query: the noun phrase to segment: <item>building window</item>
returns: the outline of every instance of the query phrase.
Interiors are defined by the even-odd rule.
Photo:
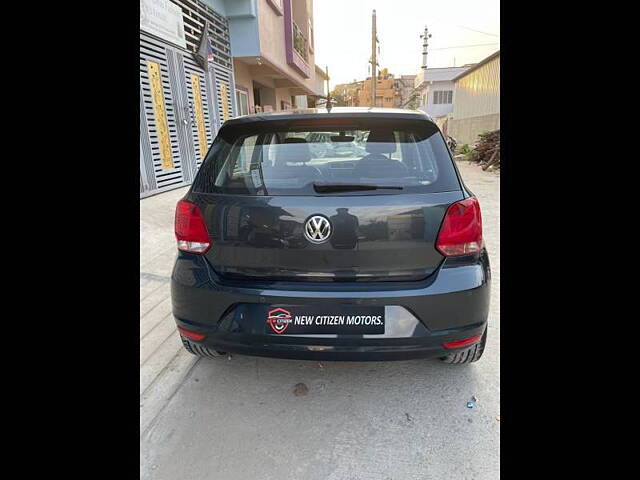
[[[433,98],[433,103],[436,104],[452,104],[452,101],[453,91],[434,91]]]
[[[293,21],[293,46],[295,51],[303,58],[305,62],[309,62],[308,55],[308,40],[304,36],[301,28]]]
[[[247,92],[240,90],[236,90],[236,100],[238,112],[238,115],[247,115],[249,112],[248,96]]]

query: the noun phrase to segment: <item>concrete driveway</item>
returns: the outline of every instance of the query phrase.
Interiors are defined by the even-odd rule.
[[[465,163],[458,163],[464,180],[481,201],[485,235],[491,259],[493,278],[488,346],[480,362],[467,366],[446,365],[436,360],[389,362],[322,362],[270,359],[235,355],[230,359],[197,359],[182,350],[170,312],[168,280],[175,255],[172,227],[174,204],[185,193],[184,189],[141,200],[141,440],[141,479],[336,479],[499,479],[500,423],[498,419],[500,391],[500,261],[499,176]],[[303,382],[308,388],[306,395],[295,396],[294,386]],[[473,408],[466,408],[471,396],[478,398]]]

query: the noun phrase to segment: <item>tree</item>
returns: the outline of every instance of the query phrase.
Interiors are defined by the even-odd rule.
[[[335,90],[329,93],[332,100],[332,104],[335,106],[347,106],[347,103],[346,98],[343,92],[342,93]]]

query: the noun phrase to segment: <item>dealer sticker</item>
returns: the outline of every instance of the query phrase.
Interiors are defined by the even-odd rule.
[[[384,307],[368,307],[350,306],[320,307],[298,306],[284,306],[271,308],[266,315],[267,334],[348,334],[354,335],[369,334],[385,334],[385,322]]]

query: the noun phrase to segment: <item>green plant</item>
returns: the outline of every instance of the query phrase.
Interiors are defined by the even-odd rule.
[[[461,147],[460,152],[460,153],[465,154],[465,155],[471,152],[471,150],[468,144],[465,144]]]
[[[330,91],[330,96],[333,101],[332,104],[335,106],[347,106],[347,102],[346,97],[343,93],[337,93],[339,92],[335,90],[331,92]]]
[[[467,153],[465,153],[463,158],[465,161],[472,162],[478,162],[479,159],[478,158],[477,152],[475,150],[471,150]]]

